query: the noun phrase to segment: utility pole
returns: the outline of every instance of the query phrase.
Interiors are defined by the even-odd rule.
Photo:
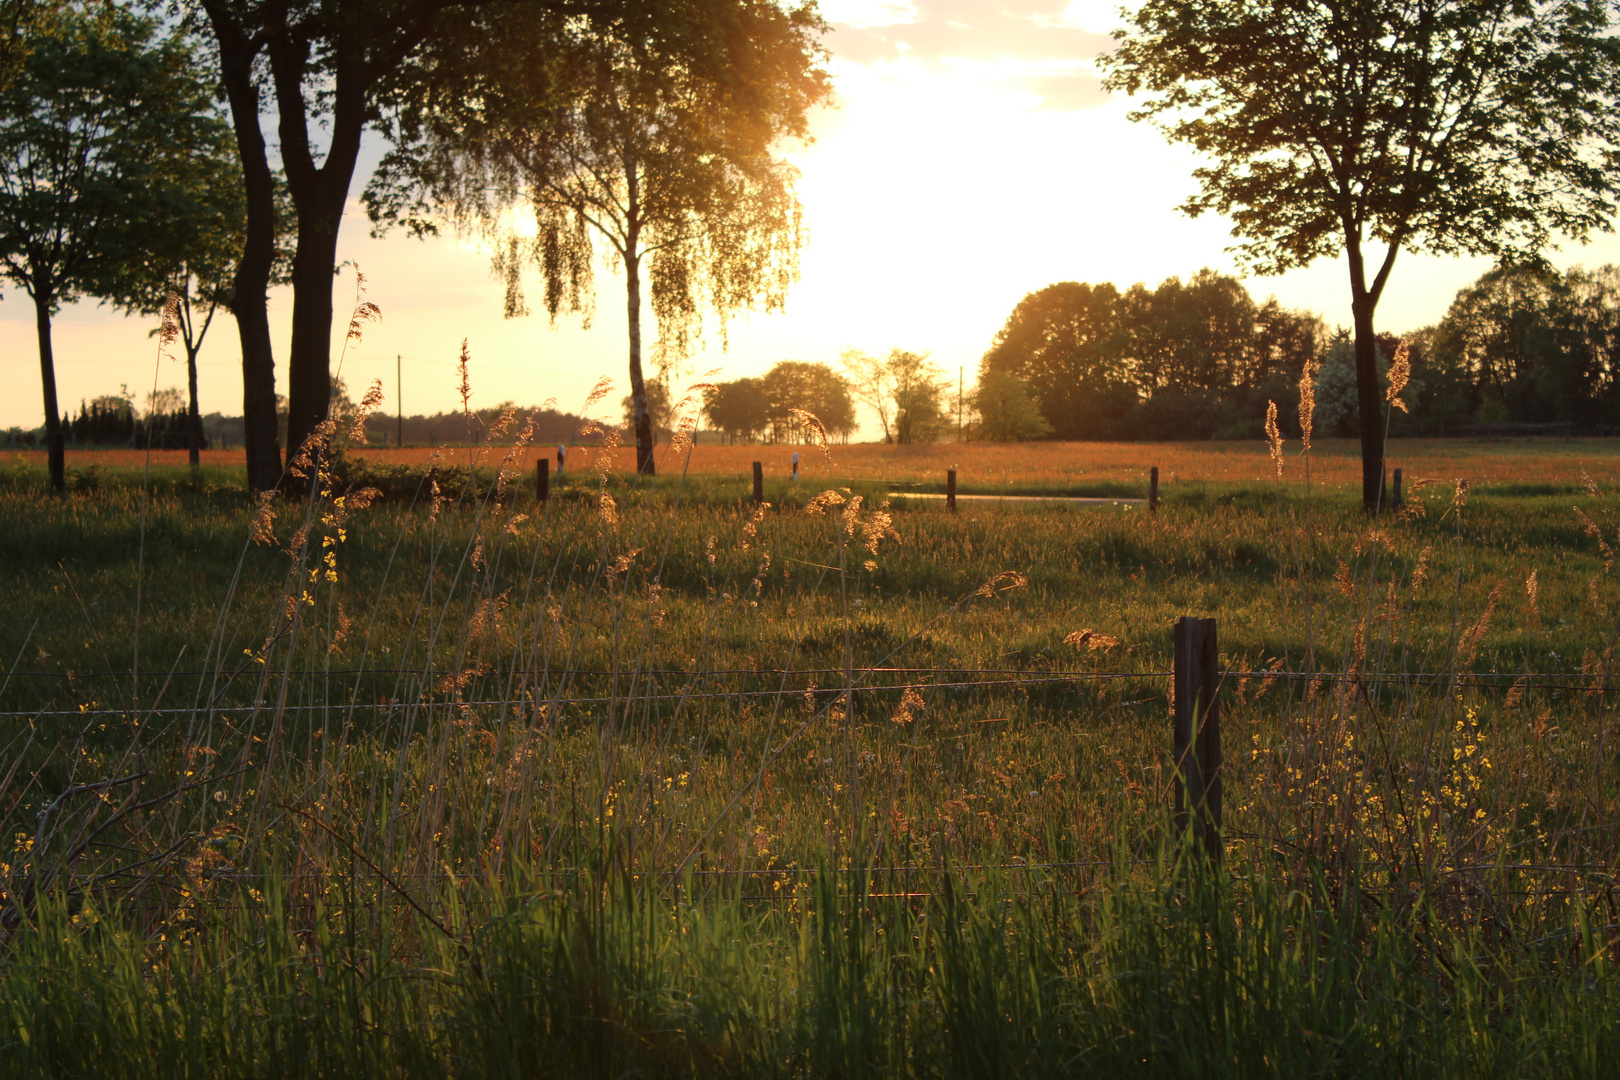
[[[401,355],[396,353],[396,398],[397,420],[397,434],[396,439],[397,447],[402,448],[403,444],[403,417],[402,394],[401,365]]]

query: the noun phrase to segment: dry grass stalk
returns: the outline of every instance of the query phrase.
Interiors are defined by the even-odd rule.
[[[1085,650],[1106,652],[1119,646],[1122,642],[1119,638],[1089,628],[1069,633],[1062,639],[1064,644],[1072,645],[1076,650]]]
[[[1275,465],[1277,477],[1282,478],[1284,461],[1283,454],[1283,439],[1277,423],[1277,407],[1275,401],[1268,400],[1266,413],[1265,430],[1271,456]]]
[[[1315,371],[1312,363],[1307,362],[1302,372],[1299,384],[1299,416],[1304,452],[1308,454],[1311,450],[1314,425],[1315,395],[1314,378]]]
[[[1386,391],[1386,400],[1393,407],[1409,413],[1408,406],[1400,396],[1408,384],[1411,374],[1410,351],[1408,343],[1403,339],[1398,345],[1388,374],[1389,385]]]

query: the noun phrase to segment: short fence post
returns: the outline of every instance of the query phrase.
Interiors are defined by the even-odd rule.
[[[752,464],[753,486],[753,500],[757,506],[763,503],[763,471],[761,462],[755,460]]]
[[[1393,470],[1393,478],[1391,504],[1393,510],[1399,510],[1402,506],[1402,469],[1398,467]]]
[[[800,452],[793,452],[791,460],[792,462],[792,471],[790,479],[791,483],[799,481]]]
[[[543,504],[549,500],[549,482],[550,464],[549,459],[542,457],[536,461],[536,492],[537,504]]]
[[[1158,502],[1159,470],[1157,466],[1153,466],[1150,471],[1150,481],[1148,502],[1149,513],[1156,514]]]
[[[564,472],[566,455],[566,446],[562,444],[558,444],[557,449],[557,471],[559,476]]]
[[[1178,833],[1184,833],[1191,821],[1200,845],[1211,862],[1219,862],[1224,852],[1221,837],[1222,806],[1221,755],[1218,692],[1219,681],[1216,621],[1183,616],[1175,623],[1172,683],[1173,761],[1175,772],[1174,814]]]
[[[956,511],[956,502],[957,474],[955,469],[951,469],[947,471],[947,490],[946,497],[948,510],[953,513]]]

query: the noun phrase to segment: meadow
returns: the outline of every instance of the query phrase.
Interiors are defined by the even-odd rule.
[[[1362,513],[1353,446],[1329,442],[1275,470],[1263,444],[801,447],[803,479],[787,481],[786,447],[700,447],[638,481],[623,450],[575,448],[547,503],[535,505],[532,456],[520,447],[427,451],[350,448],[319,474],[316,499],[250,501],[235,465],[70,455],[78,490],[50,497],[39,461],[16,454],[1,469],[0,808],[6,828],[0,1045],[18,1075],[1208,1075],[1599,1075],[1620,1048],[1612,692],[1620,455],[1609,441],[1565,443],[1393,442],[1409,491],[1401,512]],[[1171,827],[1167,688],[1172,622],[1185,613],[1218,618],[1226,747],[1224,864],[1210,867]],[[957,514],[904,492],[939,490],[955,466],[965,491],[1141,495],[1149,465],[1161,468],[1162,507],[964,504]],[[767,461],[766,507],[744,497],[750,461]]]

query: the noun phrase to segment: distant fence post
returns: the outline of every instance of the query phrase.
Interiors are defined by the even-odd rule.
[[[763,504],[763,471],[761,462],[755,460],[752,464],[753,492],[753,500],[756,505]]]
[[[1148,502],[1149,513],[1156,514],[1158,503],[1159,469],[1154,465],[1150,470],[1150,481]]]
[[[549,485],[550,463],[549,458],[541,457],[536,461],[536,492],[537,504],[543,504],[549,500]]]
[[[1221,837],[1222,804],[1221,754],[1218,691],[1219,680],[1216,620],[1182,616],[1175,625],[1172,683],[1173,757],[1175,772],[1174,814],[1178,833],[1184,833],[1191,822],[1200,845],[1211,862],[1220,862],[1223,852]]]
[[[559,476],[565,471],[566,450],[566,446],[562,444],[558,444],[557,449],[557,471]]]
[[[792,471],[790,479],[791,482],[797,482],[799,478],[800,456],[799,452],[792,452]]]
[[[1391,505],[1393,510],[1400,510],[1403,502],[1402,495],[1402,469],[1398,467],[1393,470],[1393,478],[1391,498]]]
[[[947,471],[947,490],[946,497],[948,510],[954,514],[956,510],[957,473],[955,469],[951,469]]]

